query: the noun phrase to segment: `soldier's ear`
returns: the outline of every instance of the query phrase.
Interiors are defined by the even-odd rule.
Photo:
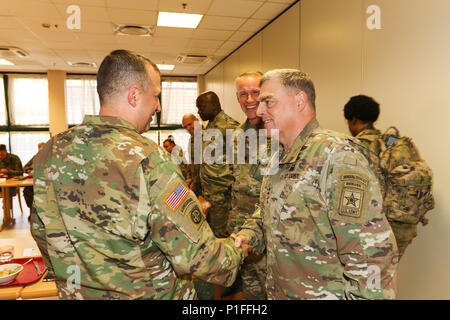
[[[136,107],[137,103],[137,99],[139,92],[139,88],[135,85],[134,85],[129,88],[127,98],[128,98],[128,102],[132,107]]]
[[[306,105],[306,101],[307,97],[305,92],[303,91],[299,91],[295,96],[296,101],[297,105],[298,108],[302,108],[303,109]]]

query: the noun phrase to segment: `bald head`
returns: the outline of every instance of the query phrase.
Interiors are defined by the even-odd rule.
[[[221,107],[219,98],[215,92],[209,91],[199,95],[196,101],[196,105],[198,109],[198,113],[203,121],[210,121],[214,119],[217,114],[221,111]]]
[[[194,123],[195,121],[199,121],[197,117],[193,114],[189,113],[191,114],[185,114],[182,119],[182,125],[184,129],[188,131],[191,136],[195,135],[194,134]]]

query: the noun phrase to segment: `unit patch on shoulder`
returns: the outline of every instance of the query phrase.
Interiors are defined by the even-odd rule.
[[[184,186],[182,182],[178,182],[176,186],[169,193],[164,200],[164,202],[171,210],[175,212],[178,207],[183,201],[189,193],[189,189],[188,189]]]
[[[193,224],[197,230],[200,228],[204,219],[204,215],[202,214],[198,208],[196,208],[189,213],[189,217]]]
[[[351,172],[353,173],[342,173],[335,189],[335,209],[337,212],[337,218],[341,219],[347,222],[354,223],[362,223],[366,220],[367,210],[367,192],[369,187],[368,183],[369,183],[368,177],[362,174]]]

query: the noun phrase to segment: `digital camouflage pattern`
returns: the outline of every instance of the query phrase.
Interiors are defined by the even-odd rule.
[[[396,127],[391,127],[384,134],[373,128],[364,128],[356,137],[361,140],[376,157],[378,162],[378,169],[383,187],[384,210],[395,236],[399,252],[399,259],[402,257],[407,247],[417,235],[417,226],[420,221],[425,226],[429,220],[424,216],[428,211],[434,208],[434,199],[432,193],[433,173],[425,161],[421,159],[418,149],[409,137],[401,137]]]
[[[303,130],[287,153],[281,151],[279,170],[276,174],[265,176],[263,180],[260,203],[253,216],[243,225],[239,234],[250,238],[250,243],[258,253],[265,248],[267,253],[267,273],[266,290],[268,299],[378,299],[395,298],[397,290],[397,275],[398,253],[393,233],[382,211],[382,198],[377,180],[360,148],[356,140],[339,133],[319,128],[318,122],[314,118]]]
[[[7,153],[6,158],[2,160],[0,160],[0,169],[8,169],[8,175],[13,176],[22,175],[24,171],[22,165],[20,158],[16,155],[9,153]]]
[[[239,126],[238,122],[229,116],[222,110],[213,120],[209,122],[205,130],[212,129],[217,129],[221,132],[223,139],[223,164],[216,163],[212,164],[207,164],[204,158],[200,169],[200,177],[203,196],[210,202],[212,206],[207,217],[207,220],[216,237],[222,238],[228,236],[227,227],[228,216],[231,209],[231,186],[233,182],[232,165],[226,163],[226,129],[234,129]],[[203,142],[203,153],[208,145],[213,142],[213,139]]]
[[[150,140],[140,135],[131,124],[119,118],[100,116],[86,116],[82,124],[52,138],[37,155],[34,162],[34,184],[35,192],[31,231],[40,249],[47,267],[54,272],[60,299],[195,299],[196,295],[190,275],[217,284],[229,286],[234,282],[243,254],[241,249],[237,250],[230,238],[223,241],[215,238],[202,213],[197,198],[186,188],[181,173],[165,151]],[[80,276],[80,288],[75,287],[77,271]],[[170,197],[177,193],[183,196],[173,202]]]
[[[187,164],[187,169],[188,167],[186,180],[188,179],[192,179],[191,190],[193,190],[196,195],[198,196],[202,194],[201,184],[200,177],[200,169],[201,165],[199,164],[195,164],[194,159],[194,139],[192,136],[190,139],[189,149],[190,159],[190,164]]]
[[[234,181],[232,188],[231,211],[228,218],[227,229],[229,233],[237,232],[246,219],[251,217],[260,196],[260,189],[263,176],[260,171],[261,165],[259,161],[255,164],[250,164],[249,154],[250,154],[248,139],[245,139],[245,164],[237,164],[237,158],[233,165],[233,171]],[[246,300],[261,300],[266,299],[265,289],[266,269],[266,260],[265,253],[260,254],[250,253],[241,266],[241,276],[243,284],[243,293]],[[237,128],[243,130],[242,134],[250,129],[255,130],[258,135],[259,129],[263,129],[263,124],[259,126],[251,125],[248,119]],[[237,149],[238,141],[236,136],[235,143],[235,157],[237,154]],[[266,145],[270,146],[270,140],[269,138]]]

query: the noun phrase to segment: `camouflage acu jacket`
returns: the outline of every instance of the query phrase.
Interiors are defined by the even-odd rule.
[[[200,170],[200,175],[202,191],[206,195],[213,194],[217,192],[229,192],[229,188],[233,182],[233,178],[231,165],[226,163],[226,129],[235,129],[239,124],[238,122],[229,116],[222,110],[214,119],[213,121],[210,121],[205,129],[206,133],[210,129],[217,129],[222,133],[223,141],[223,163],[221,164],[216,163],[212,164],[206,164],[204,158]],[[203,143],[203,154],[205,150],[212,141],[207,141]]]
[[[0,169],[4,169],[4,168],[8,169],[8,175],[22,175],[24,171],[23,170],[22,163],[19,157],[16,155],[9,153],[8,153],[5,159],[1,160],[0,161]]]
[[[100,116],[86,116],[82,124],[52,138],[37,155],[34,162],[34,210],[32,216],[32,235],[38,244],[47,266],[55,272],[59,297],[63,299],[192,299],[196,297],[192,281],[184,275],[191,274],[207,281],[228,286],[232,284],[243,256],[242,250],[237,251],[231,240],[220,241],[214,237],[201,211],[197,198],[187,187],[178,168],[165,151],[150,140],[140,135],[131,124],[119,118]]]
[[[293,145],[286,153],[282,152],[279,170],[275,175],[264,177],[262,185],[260,203],[252,218],[247,220],[238,234],[248,236],[256,251],[267,250],[267,271],[266,290],[269,299],[355,299],[364,298],[373,299],[396,298],[396,273],[398,258],[398,253],[393,233],[382,211],[382,199],[377,180],[368,166],[367,159],[360,153],[357,141],[341,134],[326,130],[320,129],[317,120],[312,120],[297,137]]]
[[[228,218],[228,225],[227,229],[230,234],[237,231],[235,229],[241,226],[247,218],[251,216],[260,197],[260,188],[263,177],[260,170],[261,163],[258,160],[256,164],[250,164],[249,157],[249,149],[248,138],[245,145],[245,164],[238,164],[236,158],[232,167],[234,180],[232,187],[232,195],[231,202],[232,210]],[[258,135],[259,127],[250,124],[247,118],[238,128],[243,130],[243,134],[249,129],[254,129]],[[237,139],[235,139],[235,151],[237,150]],[[270,144],[270,139],[267,143]],[[237,153],[235,152],[235,158]]]

